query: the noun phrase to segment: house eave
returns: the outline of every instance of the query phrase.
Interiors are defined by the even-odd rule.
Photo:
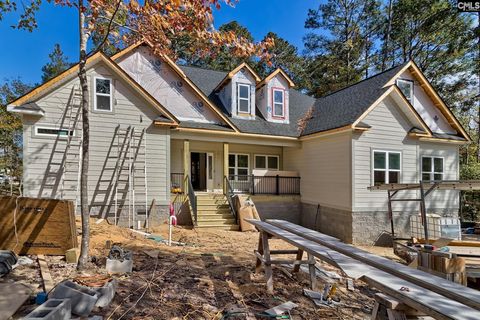
[[[39,109],[40,110],[35,110],[24,108],[20,106],[12,105],[7,105],[7,111],[13,113],[17,113],[21,114],[38,116],[42,117],[46,114],[45,113],[43,110]]]

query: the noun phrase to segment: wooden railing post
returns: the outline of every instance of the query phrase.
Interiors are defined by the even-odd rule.
[[[251,185],[252,183],[252,189],[251,187],[252,191],[252,195],[255,195],[255,177],[252,173],[251,177],[252,181]]]
[[[279,189],[279,176],[277,173],[276,178],[276,195],[279,195],[280,190]]]

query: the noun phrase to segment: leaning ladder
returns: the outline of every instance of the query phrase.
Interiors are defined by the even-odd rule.
[[[122,209],[127,207],[128,221],[128,226],[132,228],[137,228],[137,198],[143,188],[145,204],[146,220],[146,226],[148,229],[148,189],[147,166],[147,153],[146,130],[136,131],[134,127],[129,127],[126,129],[118,129],[117,134],[117,155],[118,159],[114,177],[115,189],[114,205],[115,215],[115,225],[118,221],[119,206],[122,205]],[[120,184],[124,184],[122,189],[119,186]],[[143,186],[139,184],[143,179]],[[138,158],[143,156],[143,161]],[[122,199],[119,199],[119,195],[122,195]]]
[[[72,89],[72,96],[70,108],[68,114],[67,137],[65,152],[65,158],[63,162],[62,168],[61,198],[64,199],[66,195],[65,192],[66,184],[71,183],[75,185],[75,193],[74,197],[75,205],[75,210],[77,210],[80,200],[80,186],[82,155],[82,145],[83,137],[74,141],[79,143],[77,145],[73,143],[75,135],[79,134],[78,129],[78,125],[81,121],[81,113],[82,115],[81,104],[82,94],[77,85],[74,85]]]

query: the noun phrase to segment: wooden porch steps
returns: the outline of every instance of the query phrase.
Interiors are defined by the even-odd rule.
[[[197,228],[210,228],[226,230],[239,230],[239,227],[232,213],[226,196],[222,194],[208,194],[202,193],[197,195]]]

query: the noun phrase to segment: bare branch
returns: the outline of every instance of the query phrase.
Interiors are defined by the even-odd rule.
[[[103,39],[98,46],[97,49],[101,49],[107,40],[111,30],[114,20],[116,15],[119,10],[122,0],[119,0],[114,11],[110,20],[108,24],[107,29],[105,35]]]

